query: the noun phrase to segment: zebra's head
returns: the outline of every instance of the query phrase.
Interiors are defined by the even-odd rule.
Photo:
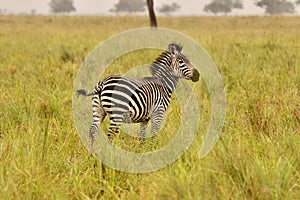
[[[197,69],[191,64],[189,60],[186,56],[182,54],[182,46],[177,45],[179,44],[172,43],[168,45],[168,50],[171,55],[172,62],[172,66],[170,66],[174,69],[174,73],[176,77],[180,78],[184,78],[188,80],[192,80],[193,82],[197,82],[199,79],[199,73]]]

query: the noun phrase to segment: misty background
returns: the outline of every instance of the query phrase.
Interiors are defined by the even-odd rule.
[[[40,15],[46,15],[51,14],[49,4],[51,0],[0,0],[0,9],[2,14],[30,14],[34,11],[35,14]],[[114,13],[108,11],[113,8],[115,4],[119,2],[119,0],[74,0],[74,6],[76,9],[76,11],[71,13],[73,15],[113,15]],[[204,12],[203,9],[205,5],[211,2],[211,0],[154,0],[154,6],[156,10],[159,7],[164,4],[170,4],[174,2],[180,6],[180,9],[171,15],[213,15],[210,13]],[[244,9],[233,9],[229,15],[261,15],[265,14],[265,9],[259,7],[254,4],[256,2],[253,0],[244,0],[243,3]],[[295,14],[299,15],[300,11],[300,6],[295,6],[296,12]],[[147,15],[147,11],[140,13]]]
[[[0,8],[1,14],[30,14],[45,15],[52,14],[50,10],[49,4],[51,0],[0,0]],[[77,10],[69,14],[74,15],[114,15],[114,13],[108,11],[113,8],[115,4],[119,3],[119,0],[74,0],[74,6]],[[175,3],[179,5],[180,9],[172,14],[173,16],[178,15],[213,15],[212,13],[206,12],[202,9],[212,1],[210,0],[154,0],[154,4],[155,10],[164,4],[170,4]],[[265,14],[265,9],[255,5],[255,0],[243,0],[243,9],[234,9],[227,15],[261,15]],[[300,5],[295,6],[295,16],[300,14]],[[148,15],[147,11],[138,13]],[[297,0],[290,0],[290,2],[294,2]],[[157,13],[159,15],[161,14]]]

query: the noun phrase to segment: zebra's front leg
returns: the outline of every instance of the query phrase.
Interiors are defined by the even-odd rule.
[[[165,111],[165,110],[161,108],[162,109],[160,109],[152,115],[151,120],[151,135],[152,135],[156,134],[159,130],[162,122]]]
[[[140,123],[140,129],[139,138],[141,143],[143,143],[146,137],[146,134],[148,121],[144,121]]]

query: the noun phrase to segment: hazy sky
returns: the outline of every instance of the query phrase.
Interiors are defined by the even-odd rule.
[[[9,13],[30,13],[31,10],[35,9],[38,14],[46,14],[50,13],[49,5],[47,4],[52,0],[0,0],[0,9],[4,9]],[[76,9],[76,14],[111,14],[109,10],[112,6],[120,0],[74,0],[74,5]],[[181,6],[181,9],[175,14],[186,15],[198,15],[207,14],[203,10],[204,5],[210,2],[212,0],[154,0],[155,8],[165,3],[169,4],[170,3],[175,2]],[[264,10],[254,5],[253,4],[254,0],[244,0],[244,9],[242,10],[235,9],[232,13],[233,14],[255,15],[264,13]],[[297,9],[299,11],[299,5]]]

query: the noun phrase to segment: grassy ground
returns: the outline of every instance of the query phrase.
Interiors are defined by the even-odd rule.
[[[198,95],[203,119],[200,124],[199,135],[190,148],[180,159],[166,168],[147,174],[129,174],[102,167],[100,162],[89,156],[78,136],[72,118],[72,86],[81,63],[91,50],[102,41],[116,33],[133,28],[148,26],[148,18],[140,17],[26,17],[0,16],[0,199],[229,199],[300,199],[300,193],[300,41],[300,17],[211,17],[159,18],[159,26],[177,30],[192,37],[205,47],[219,68],[225,83],[227,102],[227,111],[225,124],[222,135],[223,140],[218,142],[213,151],[203,159],[198,159],[198,152],[209,121],[210,104],[205,86]],[[176,103],[171,105],[170,112],[175,109]]]

